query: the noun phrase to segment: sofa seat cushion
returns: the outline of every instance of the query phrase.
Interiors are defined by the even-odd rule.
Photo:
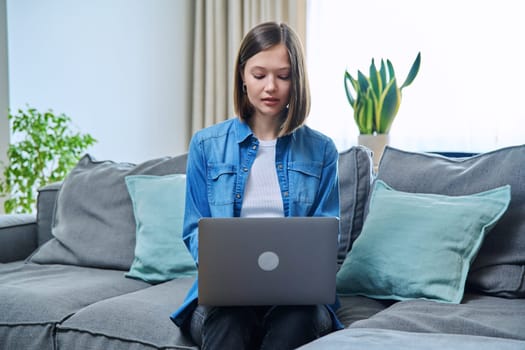
[[[343,349],[362,350],[418,350],[422,349],[429,350],[457,349],[466,350],[523,350],[525,347],[525,342],[517,340],[479,336],[438,333],[420,333],[390,330],[386,329],[350,328],[330,334],[299,348],[299,350],[339,350]]]
[[[345,327],[347,327],[353,323],[360,320],[366,319],[383,310],[395,302],[390,300],[382,300],[374,299],[363,296],[339,296],[340,307],[337,309],[336,313],[338,318]]]
[[[55,326],[79,310],[90,304],[101,300],[141,289],[150,286],[142,281],[125,278],[122,271],[78,267],[74,266],[25,264],[21,262],[0,265],[0,338],[6,349],[54,349],[54,338]]]
[[[171,311],[181,305],[187,292],[195,280],[192,276],[173,280],[132,293],[101,301],[86,307],[61,324],[57,328],[57,346],[61,349],[74,349],[76,344],[82,344],[85,350],[94,349],[197,349],[192,342],[181,334],[180,330],[169,318]]]
[[[377,328],[416,332],[441,333],[460,334],[525,340],[525,325],[523,321],[525,313],[525,299],[510,299],[472,294],[466,294],[463,303],[454,305],[422,300],[405,301],[396,303],[387,309],[374,315],[368,319],[355,322],[349,327],[364,328]]]

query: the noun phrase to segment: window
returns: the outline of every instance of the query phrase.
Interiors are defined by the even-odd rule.
[[[308,0],[307,39],[306,47],[312,94],[312,109],[308,124],[332,137],[340,150],[356,145],[358,132],[353,119],[353,111],[347,101],[343,85],[345,68],[355,75],[358,69],[367,74],[371,59],[390,59],[394,66],[399,84],[403,82],[417,53],[421,51],[422,61],[419,73],[413,84],[404,89],[401,106],[390,133],[391,146],[416,151],[451,151],[480,152],[525,142],[525,133],[520,127],[524,125],[525,113],[522,102],[525,94],[525,51],[522,44],[525,28],[520,3],[511,0],[493,1],[473,1],[437,0],[427,1],[405,0],[369,0],[365,1],[325,0]]]

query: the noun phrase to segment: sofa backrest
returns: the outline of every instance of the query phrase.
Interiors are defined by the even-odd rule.
[[[53,222],[55,215],[55,208],[58,194],[62,184],[61,181],[41,187],[38,192],[37,203],[37,217],[38,239],[38,246],[42,245],[53,238],[52,230]],[[187,154],[182,154],[173,158],[175,162],[175,167],[182,172],[185,172],[186,168]],[[118,166],[118,162],[114,164]]]
[[[339,186],[340,216],[340,238],[338,256],[338,263],[342,264],[353,243],[360,233],[363,225],[367,200],[371,188],[371,184],[374,176],[372,154],[370,150],[362,146],[355,146],[339,153],[339,162],[338,166]]]
[[[362,227],[364,216],[366,200],[370,190],[370,185],[373,179],[371,153],[367,148],[360,146],[355,146],[339,153],[339,182],[341,215],[340,222],[340,242],[338,256],[338,264],[342,263],[353,242],[360,232]],[[52,232],[53,219],[55,215],[55,205],[58,193],[61,187],[61,183],[55,183],[41,188],[38,195],[37,208],[38,246],[42,245],[53,237]],[[180,165],[185,170],[187,155],[183,154],[175,158]]]

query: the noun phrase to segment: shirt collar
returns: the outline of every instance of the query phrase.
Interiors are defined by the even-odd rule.
[[[237,137],[236,141],[240,144],[250,137],[254,135],[251,129],[247,123],[239,118],[240,117],[236,117],[235,120],[236,137]],[[295,130],[290,134],[289,134],[279,138],[286,139],[295,138],[295,134],[296,132]]]
[[[238,117],[237,117],[234,122],[236,133],[236,140],[239,144],[243,142],[248,138],[253,135],[253,133],[247,123],[242,120]]]

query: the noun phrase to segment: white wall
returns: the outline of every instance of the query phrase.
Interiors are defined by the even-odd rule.
[[[87,1],[69,0],[7,0],[10,109],[15,110],[28,105],[44,110],[51,108],[57,113],[65,113],[71,117],[79,131],[89,133],[99,141],[88,151],[99,159],[138,162],[155,157],[178,154],[186,151],[188,140],[185,134],[189,127],[187,117],[190,112],[188,97],[190,73],[186,67],[192,58],[191,28],[189,21],[193,6],[193,0],[91,0]]]
[[[358,69],[368,75],[370,59],[390,58],[396,70],[396,74],[403,82],[418,51],[422,54],[421,69],[415,81],[403,91],[403,100],[391,131],[391,144],[396,147],[419,151],[465,151],[480,152],[525,142],[525,134],[522,129],[525,112],[523,104],[525,73],[525,52],[523,42],[525,30],[523,2],[511,0],[431,0],[427,1],[405,0],[309,0],[307,43],[312,99],[311,125],[332,136],[342,150],[356,143],[358,131],[353,118],[353,111],[347,101],[343,86],[344,72],[346,68],[355,76]]]

